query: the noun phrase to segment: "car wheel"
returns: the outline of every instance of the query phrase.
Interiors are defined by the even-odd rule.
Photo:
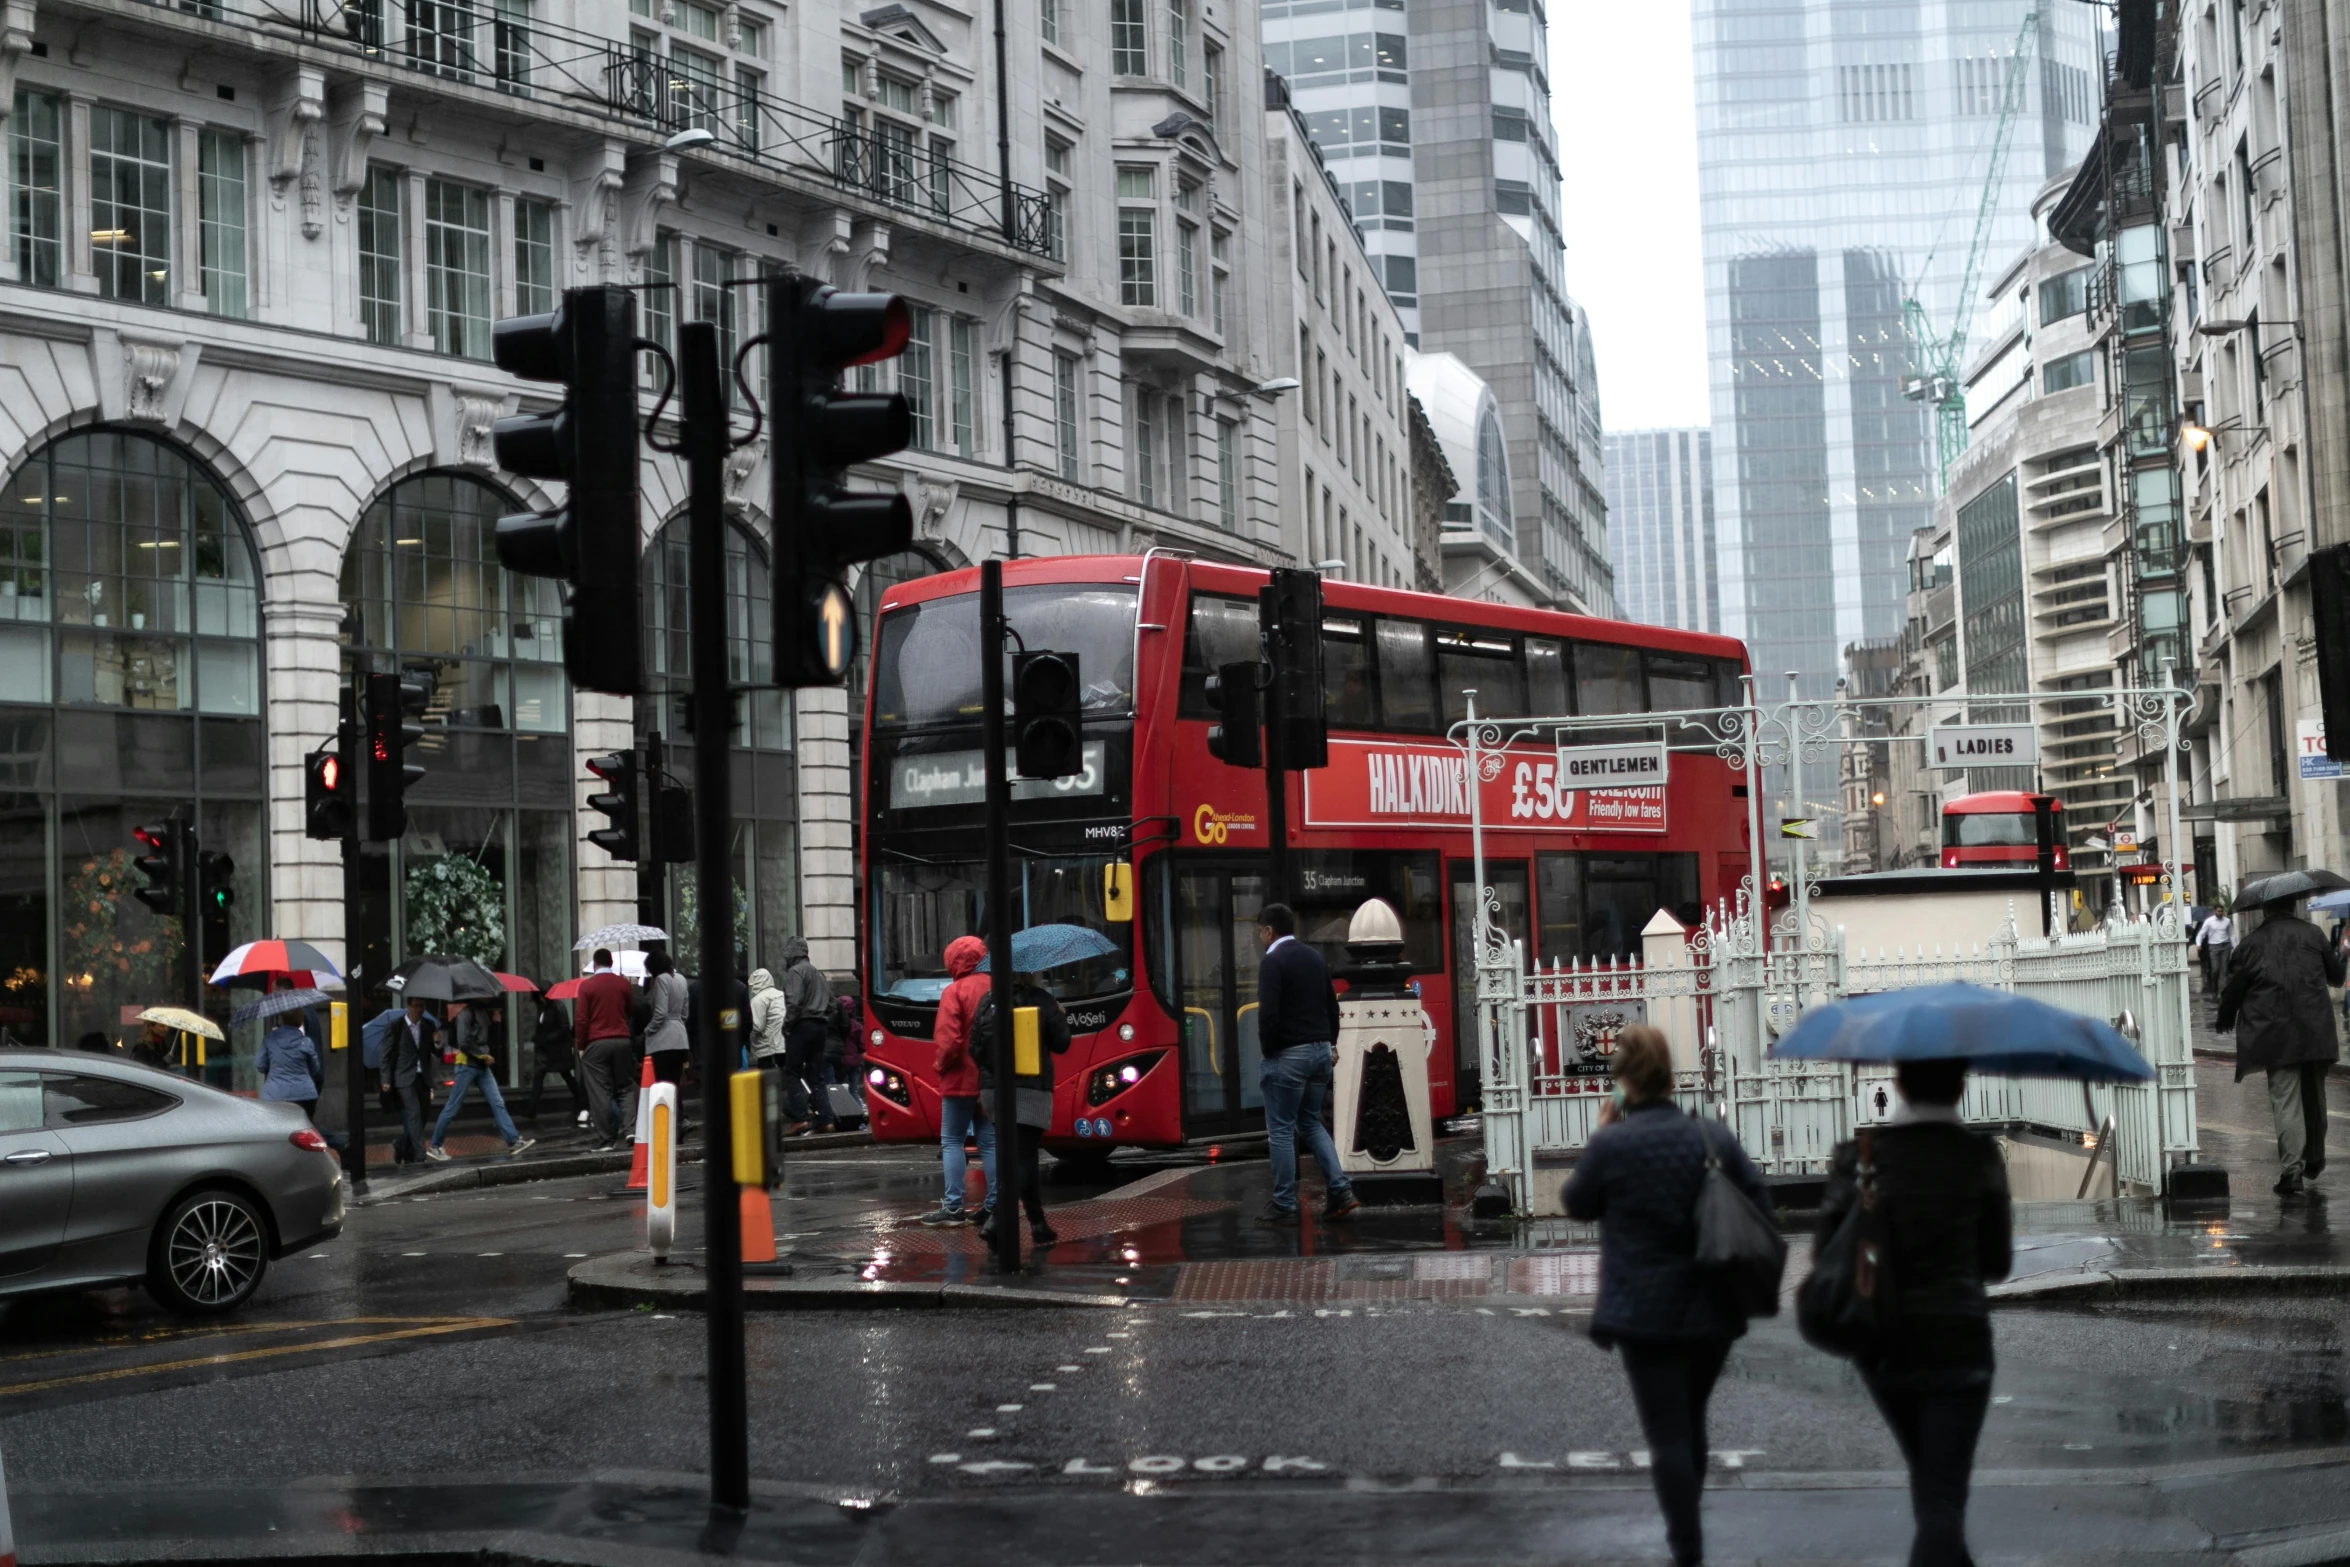
[[[267,1267],[267,1233],[261,1212],[249,1198],[230,1190],[208,1189],[190,1194],[171,1208],[159,1226],[151,1248],[147,1288],[168,1309],[187,1314],[216,1314],[231,1311],[244,1303],[256,1290]]]

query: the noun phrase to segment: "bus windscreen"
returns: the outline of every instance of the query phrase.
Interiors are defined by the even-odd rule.
[[[945,947],[959,936],[987,934],[986,863],[976,859],[952,861],[878,861],[873,938],[867,961],[879,995],[904,1002],[935,1003],[948,982],[944,961]],[[1086,954],[1037,973],[1035,981],[1063,1002],[1114,995],[1132,989],[1132,921],[1107,918],[1105,870],[1113,861],[1106,855],[1014,859],[1012,890],[1015,932],[1050,925],[1080,927],[1091,936],[1062,930],[1057,946]]]
[[[976,722],[981,712],[978,595],[970,593],[920,602],[889,611],[882,618],[878,657],[873,678],[873,716],[878,728],[908,728]],[[1137,597],[1133,587],[1071,584],[1013,588],[1004,594],[1006,616],[1018,638],[1015,647],[1076,653],[1086,714],[1106,717],[1132,712]]]

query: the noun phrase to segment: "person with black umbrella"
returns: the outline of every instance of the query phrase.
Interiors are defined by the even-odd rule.
[[[2257,903],[2264,911],[2260,926],[2236,945],[2220,1000],[2216,1028],[2236,1033],[2236,1080],[2258,1071],[2265,1072],[2281,1172],[2273,1189],[2280,1195],[2295,1196],[2324,1169],[2327,1122],[2325,1077],[2340,1052],[2327,986],[2342,986],[2350,968],[2341,949],[2294,909],[2298,898],[2342,879],[2323,872],[2295,872],[2247,883],[2236,901],[2239,911]]]

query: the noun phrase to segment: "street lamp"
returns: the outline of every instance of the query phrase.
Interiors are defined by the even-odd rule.
[[[1269,400],[1299,388],[1302,384],[1296,377],[1278,377],[1258,384],[1252,390],[1252,394]]]
[[[674,153],[689,151],[712,145],[717,139],[714,133],[706,127],[693,127],[681,131],[670,137],[663,144],[663,151]]]

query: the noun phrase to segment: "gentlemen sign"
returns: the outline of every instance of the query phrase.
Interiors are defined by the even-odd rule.
[[[2036,726],[2029,723],[2001,724],[1932,725],[1928,731],[1929,766],[1942,770],[2036,764],[2039,758]]]
[[[1667,749],[1662,742],[1577,746],[1562,743],[1557,750],[1559,785],[1570,788],[1611,788],[1664,785],[1667,781]]]

